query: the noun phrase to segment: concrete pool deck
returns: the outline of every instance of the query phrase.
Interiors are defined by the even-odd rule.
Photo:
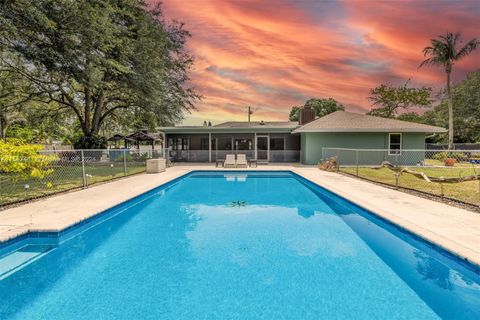
[[[289,170],[355,203],[385,219],[408,230],[417,235],[479,266],[480,262],[480,214],[384,187],[368,182],[339,174],[321,171],[315,167],[295,165],[271,165],[245,169],[230,169],[216,168],[211,165],[179,165],[168,169],[162,174],[141,174],[94,186],[87,189],[57,195],[5,210],[0,212],[0,243],[29,232],[42,231],[60,231],[66,228],[156,187],[194,170],[259,170],[264,171]]]

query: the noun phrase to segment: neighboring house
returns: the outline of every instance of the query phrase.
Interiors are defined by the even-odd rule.
[[[300,122],[227,122],[213,126],[187,126],[163,127],[158,129],[164,134],[169,155],[172,161],[199,162],[213,162],[219,159],[225,159],[225,155],[242,153],[246,154],[248,159],[255,159],[259,162],[300,162],[306,164],[315,164],[328,155],[322,154],[322,148],[381,149],[389,150],[387,156],[383,153],[368,160],[363,160],[369,164],[378,164],[388,156],[393,155],[398,159],[402,149],[412,149],[421,150],[425,149],[425,138],[427,134],[433,134],[447,131],[443,128],[396,120],[339,111],[315,120],[311,115],[313,110],[305,108],[300,110]],[[416,155],[412,161],[418,162],[423,160],[425,154],[421,153]]]

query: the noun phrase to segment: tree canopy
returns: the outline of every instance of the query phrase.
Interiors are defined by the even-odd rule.
[[[449,132],[448,139],[449,149],[453,149],[454,135],[454,113],[453,100],[451,92],[451,74],[454,63],[458,61],[471,53],[480,43],[476,38],[472,39],[462,46],[461,43],[461,33],[454,33],[448,32],[444,35],[442,35],[435,39],[431,39],[431,45],[424,48],[423,53],[426,58],[420,65],[419,68],[426,65],[441,66],[444,68],[447,78],[446,84],[447,82],[446,90],[448,109],[448,126]]]
[[[346,109],[345,107],[332,98],[311,98],[305,102],[304,106],[308,106],[314,109],[316,117],[322,117],[333,112]],[[289,116],[289,121],[298,121],[298,114],[301,107],[295,106],[291,108]]]
[[[30,95],[27,93],[32,91],[32,88],[27,80],[16,72],[10,69],[3,69],[0,64],[0,139],[5,138],[5,134],[9,124],[22,119],[22,115],[18,112],[30,99]],[[7,60],[18,68],[22,68],[22,65],[16,57],[0,51],[0,61]]]
[[[455,132],[454,138],[457,143],[469,143],[480,142],[480,71],[475,71],[467,74],[466,78],[458,84],[452,87],[452,94],[454,111],[457,116],[454,119],[454,124]],[[444,127],[448,127],[448,98],[444,97],[436,106],[421,114],[414,112],[408,112],[397,115],[396,119],[427,124],[437,126]],[[446,134],[436,136],[435,141],[440,142],[448,142]]]
[[[463,81],[452,87],[453,112],[457,115],[454,119],[454,141],[461,143],[467,143],[480,142],[480,71],[469,73]],[[432,110],[427,112],[423,115],[423,119],[427,123],[444,127],[448,126],[448,101],[446,97],[441,103]]]
[[[159,3],[148,6],[144,0],[36,0],[1,1],[0,9],[0,49],[15,55],[24,63],[20,66],[2,58],[0,62],[3,72],[13,72],[28,80],[33,87],[30,97],[47,105],[56,105],[55,110],[47,110],[52,113],[69,110],[75,117],[84,137],[97,136],[106,122],[124,123],[139,115],[158,124],[172,123],[181,119],[184,112],[194,107],[192,102],[200,97],[191,88],[187,88],[188,74],[193,62],[193,56],[184,48],[189,34],[179,22],[168,23],[164,20]]]
[[[370,95],[368,98],[375,107],[366,114],[388,118],[393,118],[397,115],[399,111],[404,111],[409,109],[412,107],[426,107],[431,105],[432,101],[431,97],[432,89],[428,87],[422,87],[418,88],[412,87],[408,87],[408,80],[404,85],[398,87],[382,84],[370,90]]]

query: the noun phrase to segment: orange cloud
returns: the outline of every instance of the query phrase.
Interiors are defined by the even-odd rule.
[[[472,2],[421,1],[409,2],[350,1],[334,2],[322,2],[295,0],[261,1],[180,0],[164,0],[165,18],[183,21],[187,30],[193,33],[188,45],[196,58],[195,70],[192,75],[192,83],[204,99],[197,104],[197,110],[187,116],[186,123],[200,123],[204,120],[220,121],[246,118],[246,106],[251,105],[255,110],[254,119],[285,120],[292,105],[301,105],[309,97],[333,97],[351,109],[359,111],[370,109],[367,98],[370,89],[382,83],[400,84],[411,78],[413,84],[433,86],[439,88],[443,85],[444,77],[440,68],[417,69],[422,57],[421,49],[428,44],[430,39],[447,31],[461,31],[467,38],[480,37],[480,4]],[[458,81],[468,72],[479,68],[480,54],[480,50],[456,65],[454,79]]]

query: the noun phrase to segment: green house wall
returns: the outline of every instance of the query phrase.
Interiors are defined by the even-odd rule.
[[[316,164],[321,160],[333,156],[337,156],[341,165],[354,165],[357,161],[357,155],[355,151],[328,151],[324,150],[326,154],[322,154],[322,148],[338,148],[361,149],[388,149],[388,133],[377,133],[373,132],[367,133],[301,133],[301,162],[310,165]],[[366,152],[358,152],[359,164],[368,165],[378,165],[385,160],[395,163],[407,165],[415,164],[424,160],[424,152],[413,152],[407,151],[398,156],[394,156],[388,155],[388,152],[376,151]],[[425,149],[425,133],[402,133],[402,149],[409,150],[421,150]]]

